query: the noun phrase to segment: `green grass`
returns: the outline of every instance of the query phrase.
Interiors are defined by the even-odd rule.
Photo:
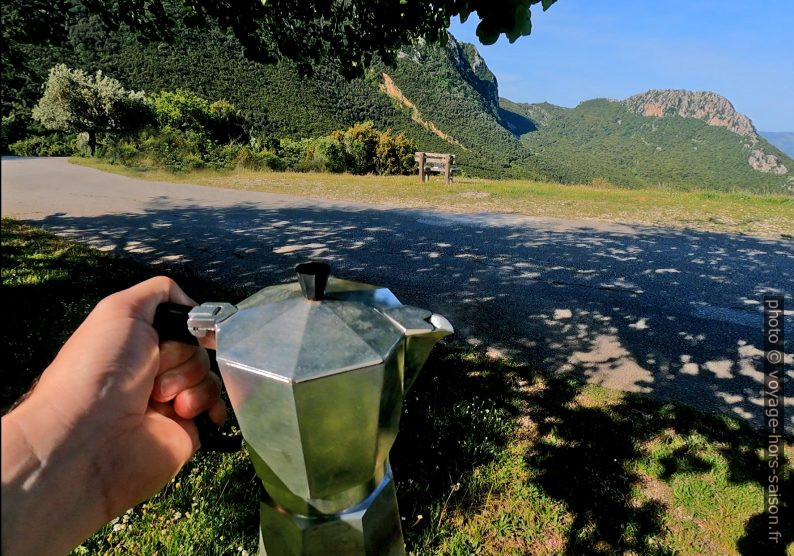
[[[660,187],[633,189],[620,188],[601,181],[588,185],[570,185],[522,180],[489,180],[460,177],[448,188],[438,176],[426,184],[419,183],[416,176],[356,176],[345,174],[299,173],[240,170],[219,171],[203,170],[180,174],[149,168],[130,168],[111,164],[94,159],[74,158],[71,162],[136,178],[235,189],[272,192],[357,202],[461,212],[476,212],[487,211],[562,218],[591,219],[622,223],[653,225],[711,231],[740,233],[770,237],[794,237],[794,196],[765,195],[742,192],[720,192],[694,189],[690,191]]]
[[[736,419],[704,414],[692,409],[576,382],[490,356],[465,344],[449,343],[436,350],[408,396],[392,458],[408,551],[417,554],[559,554],[563,553],[692,554],[758,553],[765,531],[761,516],[764,473],[761,437]],[[2,343],[5,357],[2,405],[4,411],[27,389],[70,333],[100,297],[167,269],[146,267],[83,247],[11,220],[2,220],[2,286],[6,307],[15,317],[15,327],[4,332]],[[259,484],[245,454],[199,453],[163,492],[107,525],[74,552],[81,554],[254,554],[257,545]],[[171,273],[196,299],[238,299],[246,293],[229,290],[180,272]],[[786,486],[791,491],[792,479],[790,458]]]

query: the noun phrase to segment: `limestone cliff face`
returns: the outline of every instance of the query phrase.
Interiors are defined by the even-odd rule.
[[[398,59],[407,59],[418,65],[422,66],[438,55],[439,51],[444,51],[451,69],[479,94],[481,107],[499,121],[499,97],[497,80],[474,45],[458,41],[452,34],[448,33],[446,45],[434,44],[429,44],[423,39],[417,39],[413,46],[403,48],[397,54]],[[432,78],[433,74],[428,74],[428,78]]]
[[[467,43],[458,42],[450,33],[447,46],[450,58],[463,78],[479,92],[485,102],[485,108],[493,115],[498,118],[499,98],[497,78],[488,67],[474,45]]]
[[[624,102],[628,110],[645,116],[654,117],[678,116],[703,120],[709,125],[723,127],[747,139],[746,146],[749,152],[748,164],[758,171],[777,174],[786,174],[788,170],[775,155],[764,151],[764,144],[749,118],[736,110],[729,100],[715,93],[707,91],[667,90],[651,90],[628,98]]]
[[[671,90],[651,90],[628,98],[625,102],[628,110],[648,116],[663,117],[669,115],[677,115],[682,117],[702,119],[710,125],[724,127],[737,134],[749,137],[757,137],[757,133],[752,123],[748,117],[737,112],[729,100],[716,93],[705,91]]]
[[[777,174],[780,175],[786,174],[788,170],[779,160],[775,155],[765,153],[762,149],[753,149],[750,154],[748,162],[754,169],[764,172]]]
[[[484,59],[480,55],[475,46],[469,43],[458,43],[459,46],[473,78],[470,82],[478,89],[494,112],[498,109],[499,101],[498,83],[496,77],[487,66]],[[463,71],[465,75],[470,73]]]

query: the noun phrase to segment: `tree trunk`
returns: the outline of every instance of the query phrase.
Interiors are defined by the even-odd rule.
[[[96,147],[97,143],[96,136],[96,132],[94,131],[89,131],[88,134],[88,144],[92,158],[95,154]]]

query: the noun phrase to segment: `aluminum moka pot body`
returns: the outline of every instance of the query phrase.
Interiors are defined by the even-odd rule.
[[[284,554],[402,554],[402,537],[388,457],[397,434],[403,399],[436,342],[453,331],[447,319],[426,310],[402,305],[388,289],[330,277],[328,266],[318,262],[298,266],[299,282],[265,288],[235,306],[223,303],[206,303],[191,310],[188,326],[196,336],[215,332],[219,368],[253,464],[268,496],[262,503],[261,551],[273,556]]]

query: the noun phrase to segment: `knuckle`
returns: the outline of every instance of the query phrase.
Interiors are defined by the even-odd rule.
[[[149,279],[153,282],[164,287],[169,288],[176,285],[175,281],[169,277],[163,275],[159,275]]]

